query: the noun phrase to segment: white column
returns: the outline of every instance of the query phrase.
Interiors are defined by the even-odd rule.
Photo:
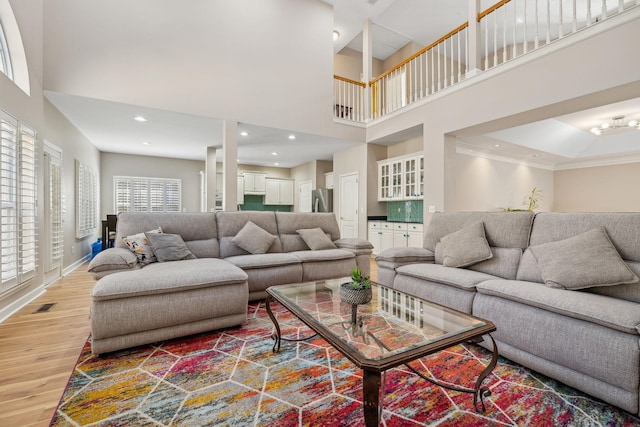
[[[216,159],[216,148],[212,147],[207,147],[206,160],[206,211],[213,212],[215,207],[216,181],[216,174],[217,170]]]
[[[469,24],[468,31],[468,35],[469,43],[467,48],[468,50],[468,61],[466,77],[471,77],[481,72],[482,53],[481,40],[481,29],[480,24],[477,20],[478,13],[480,12],[480,0],[468,0],[468,20]]]
[[[363,23],[363,43],[362,62],[363,66],[362,75],[362,81],[366,84],[364,94],[364,119],[366,123],[371,120],[371,108],[372,103],[371,96],[371,89],[368,85],[368,82],[374,77],[372,68],[373,60],[373,39],[372,22],[368,20]]]
[[[237,143],[237,132],[238,124],[236,121],[224,120],[223,125],[223,210],[228,211],[236,211],[238,206],[237,183],[237,154],[238,150]]]

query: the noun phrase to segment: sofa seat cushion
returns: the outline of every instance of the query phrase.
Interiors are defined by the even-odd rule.
[[[300,263],[300,259],[290,254],[284,253],[269,253],[265,254],[241,255],[229,257],[224,259],[226,261],[244,270],[273,267],[291,265]]]
[[[587,321],[626,333],[635,334],[640,333],[640,305],[636,303],[587,292],[550,288],[541,283],[512,280],[488,280],[477,285],[477,293],[496,296],[570,317]]]
[[[405,275],[433,282],[445,284],[454,287],[470,291],[475,291],[476,285],[487,280],[492,280],[497,278],[492,275],[462,268],[457,268],[447,267],[436,264],[426,264],[411,264],[395,268],[398,275]]]
[[[299,251],[291,252],[290,255],[296,256],[302,263],[309,262],[321,262],[355,258],[355,254],[351,251],[339,249],[325,249],[327,250],[305,251]]]
[[[247,274],[236,266],[222,260],[210,258],[208,259],[194,259],[178,261],[167,263],[155,263],[138,270],[115,273],[104,277],[98,281],[92,290],[91,295],[94,301],[99,301],[148,295],[162,294],[229,284],[244,283],[247,279]]]

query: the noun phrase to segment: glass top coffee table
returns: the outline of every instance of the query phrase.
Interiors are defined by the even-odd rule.
[[[340,285],[350,279],[341,279],[277,286],[267,288],[266,309],[275,327],[273,352],[278,352],[282,341],[298,341],[310,338],[290,339],[282,336],[279,324],[270,306],[273,300],[277,301],[337,350],[363,370],[363,406],[366,426],[379,426],[383,395],[381,391],[385,371],[396,366],[405,365],[412,371],[426,380],[445,388],[474,394],[474,405],[478,411],[484,412],[484,397],[490,395],[489,389],[481,386],[483,381],[496,365],[498,357],[497,345],[489,333],[496,330],[494,323],[376,284],[372,283],[373,298],[370,303],[359,305],[346,304],[340,300]],[[467,341],[479,340],[483,335],[487,335],[492,343],[493,352],[491,361],[477,378],[474,389],[447,385],[425,376],[408,365],[409,362]]]

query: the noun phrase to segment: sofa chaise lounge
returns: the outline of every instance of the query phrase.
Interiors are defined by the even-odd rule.
[[[639,414],[640,382],[640,283],[640,213],[547,213],[515,212],[434,213],[426,230],[423,248],[391,248],[377,255],[378,280],[383,284],[492,321],[498,329],[493,334],[501,355],[635,414]],[[483,239],[490,249],[482,246]]]
[[[341,239],[335,213],[298,213],[242,211],[207,213],[121,213],[118,217],[115,246],[99,253],[88,266],[98,280],[92,291],[91,321],[92,333],[92,352],[98,354],[215,329],[234,326],[246,322],[247,301],[265,298],[268,286],[349,276],[356,266],[369,275],[372,244],[362,239]],[[148,262],[155,258],[161,262]]]

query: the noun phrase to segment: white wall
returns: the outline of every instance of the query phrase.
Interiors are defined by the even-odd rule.
[[[640,211],[640,192],[638,188],[640,181],[640,163],[629,163],[617,165],[593,167],[559,171],[554,172],[554,190],[555,196],[553,210],[558,211],[590,211],[617,212]]]
[[[263,0],[255,1],[219,0],[215,1],[129,0],[58,0],[44,3],[44,36],[47,43],[45,54],[45,87],[52,91],[161,109],[322,135],[361,140],[364,132],[357,127],[335,124],[332,119],[333,95],[333,17],[331,5],[319,0]]]
[[[527,208],[522,203],[525,197],[529,195],[534,187],[540,190],[542,196],[539,207],[536,211],[552,211],[554,200],[554,177],[552,171],[519,164],[463,154],[454,154],[454,158],[449,161],[456,166],[453,178],[453,194],[449,194],[450,202],[447,207],[452,211],[495,211],[508,208],[517,209]]]

